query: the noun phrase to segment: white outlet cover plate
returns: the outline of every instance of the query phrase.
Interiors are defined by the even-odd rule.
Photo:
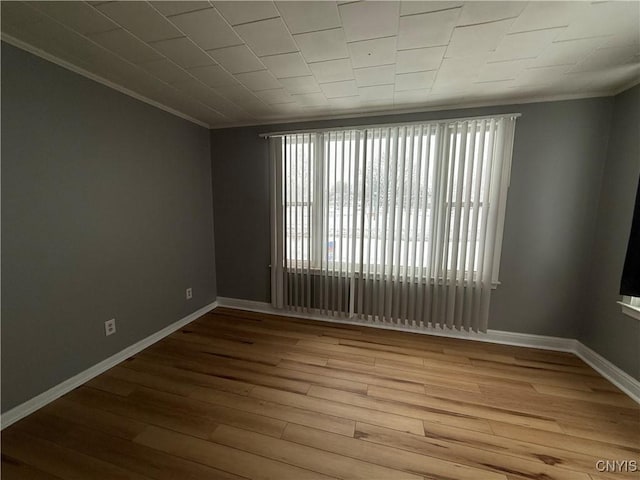
[[[113,334],[116,332],[116,328],[115,319],[112,319],[105,322],[105,335],[108,336]]]

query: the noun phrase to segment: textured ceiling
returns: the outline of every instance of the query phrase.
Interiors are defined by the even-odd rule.
[[[1,2],[2,35],[5,40],[26,48],[31,46],[105,80],[212,127],[238,125],[373,112],[385,112],[610,94],[640,79],[640,2],[476,2],[430,1],[285,2],[257,1],[210,2],[196,1],[108,2]]]

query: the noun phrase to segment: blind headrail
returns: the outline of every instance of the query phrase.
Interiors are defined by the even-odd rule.
[[[371,124],[347,126],[337,126],[321,128],[279,131],[260,133],[259,137],[263,138],[278,137],[295,134],[299,134],[335,131],[358,130],[393,127],[398,127],[414,125],[441,124],[449,124],[466,121],[505,118],[518,118],[523,115],[520,113],[505,113],[503,114],[489,115],[479,116],[461,117],[445,119],[417,121],[396,123],[375,124]]]

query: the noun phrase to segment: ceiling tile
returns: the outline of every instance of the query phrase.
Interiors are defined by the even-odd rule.
[[[246,118],[247,114],[245,110],[239,106],[231,102],[217,93],[210,89],[206,95],[197,95],[193,97],[217,112],[225,116],[228,122],[235,121]],[[185,86],[181,88],[189,92],[190,88]]]
[[[396,59],[396,36],[391,37],[381,38],[350,43],[348,45],[350,51],[353,67],[357,68],[382,65],[395,63]]]
[[[303,111],[300,105],[294,101],[293,103],[281,103],[272,105],[272,113],[278,115],[282,115],[289,116],[292,114],[297,116]]]
[[[507,88],[512,87],[517,84],[515,79],[511,78],[513,79],[496,80],[491,81],[475,82],[473,86],[474,95],[478,96],[479,99],[486,98],[487,95],[496,95],[501,96]]]
[[[596,49],[605,45],[611,37],[605,36],[600,37],[595,37],[557,42],[551,43],[534,61],[532,66],[536,67],[573,64],[577,63]]]
[[[512,19],[455,28],[445,54],[446,58],[451,58],[464,57],[494,50],[504,36],[512,21]]]
[[[219,65],[208,65],[210,66],[196,67],[188,69],[189,73],[210,87],[216,87],[234,85],[238,83],[234,78],[234,77],[227,72]]]
[[[182,95],[183,98],[176,98],[171,106],[177,110],[182,111],[195,118],[206,123],[216,123],[228,121],[224,116],[198,101],[185,95]]]
[[[426,101],[431,97],[431,92],[429,87],[425,89],[420,89],[399,91],[395,91],[394,96],[394,104],[406,106],[418,103],[422,103]]]
[[[336,4],[329,1],[282,1],[276,3],[278,9],[288,27],[290,32],[293,34],[329,29],[342,26]]]
[[[217,92],[222,95],[226,98],[236,103],[241,106],[257,102],[262,103],[252,92],[248,90],[245,86],[238,83],[237,85],[221,86],[216,88]]]
[[[349,59],[342,59],[340,60],[333,60],[308,64],[312,71],[318,82],[323,83],[345,80],[349,80],[354,78],[351,62]]]
[[[399,2],[389,1],[379,2],[357,2],[340,5],[339,10],[346,36],[347,42],[352,42],[396,35],[398,31],[399,7]]]
[[[530,1],[518,18],[514,21],[509,30],[510,33],[539,30],[549,28],[565,26],[569,25],[570,21],[574,20],[581,11],[588,9],[588,2],[574,1]]]
[[[438,69],[443,59],[446,47],[434,47],[404,50],[398,51],[396,61],[397,65],[396,72],[399,73],[412,73],[410,72]]]
[[[333,114],[333,111],[330,106],[328,102],[324,104],[312,105],[305,105],[303,110],[307,115],[320,116],[327,116]]]
[[[95,63],[92,59],[108,60],[131,73],[133,66],[124,59],[118,57],[116,53],[109,51],[85,38],[80,34],[68,28],[37,10],[32,10],[33,18],[39,20],[34,22],[22,23],[18,25],[3,24],[3,33],[7,33],[29,44],[46,51],[64,60],[90,70]],[[137,50],[135,54],[141,54]],[[145,45],[136,40],[141,45]]]
[[[134,63],[141,63],[161,58],[160,54],[146,44],[135,37],[123,29],[122,29],[88,35],[90,39],[126,59]]]
[[[432,12],[450,9],[463,6],[463,1],[426,1],[410,0],[410,1],[401,1],[400,14],[401,16]]]
[[[281,18],[274,18],[236,26],[235,29],[238,33],[259,57],[269,55],[294,52],[298,51],[297,47]]]
[[[633,61],[639,53],[637,47],[633,46],[605,48],[596,50],[589,55],[570,70],[571,73],[598,71],[602,71],[613,68],[617,65],[624,65]]]
[[[204,50],[208,50],[244,44],[242,40],[214,8],[181,14],[171,17],[171,21]]]
[[[0,4],[0,17],[3,28],[6,25],[20,25],[29,23],[33,23],[40,20],[34,16],[33,8],[28,5],[27,3],[18,1],[2,1]]]
[[[442,63],[438,71],[434,84],[434,88],[440,90],[447,90],[459,87],[460,84],[470,83],[476,79],[482,66],[486,63],[487,56],[478,56],[454,59],[452,58],[445,58]]]
[[[331,98],[346,97],[358,95],[358,92],[355,80],[348,80],[344,81],[334,82],[321,84],[320,86],[325,95],[329,99]]]
[[[590,72],[589,75],[590,82],[588,88],[600,92],[605,92],[609,95],[623,87],[629,85],[631,79],[636,79],[640,78],[640,61],[632,64],[622,65],[600,71]],[[584,73],[566,74],[565,77],[571,75],[581,78],[585,77]],[[557,89],[558,83],[555,84]],[[575,89],[570,90],[575,92]]]
[[[555,38],[562,33],[565,27],[557,27],[557,28],[510,34],[503,37],[495,51],[490,57],[490,61],[501,61],[536,57],[549,47]]]
[[[294,94],[312,93],[316,93],[321,91],[319,86],[314,76],[310,75],[309,76],[297,77],[292,77],[279,79],[280,83],[286,88],[289,93]]]
[[[253,102],[242,105],[243,108],[251,114],[258,118],[262,119],[266,118],[273,113],[275,106],[268,105],[261,100],[256,98],[256,102]]]
[[[21,41],[38,48],[42,48],[42,46],[47,45],[46,36],[44,39],[38,28],[43,22],[42,20],[34,21],[30,23],[24,23],[20,25],[4,22],[5,18],[3,16],[2,30],[2,34],[18,39]],[[45,51],[52,54],[56,54],[53,49],[49,48]],[[8,2],[0,2],[0,6],[7,4]]]
[[[213,90],[195,78],[190,77],[180,82],[177,82],[173,85],[180,90],[193,98],[195,98],[211,107],[210,103],[215,103],[214,101],[217,97]]]
[[[607,35],[607,41],[604,47],[615,47],[630,46],[635,45],[640,51],[640,26],[639,24],[637,31],[632,34],[629,32],[619,32],[613,35]]]
[[[192,96],[213,109],[228,117],[235,118],[242,116],[242,109],[238,106],[212,89],[198,81],[194,79],[191,81],[187,81],[180,85],[181,90],[184,91],[189,92]]]
[[[392,99],[394,94],[394,85],[377,85],[379,86],[358,87],[359,94],[363,99],[370,100]]]
[[[443,11],[400,17],[399,26],[398,43],[397,48],[402,50],[407,49],[447,45],[449,41],[461,9],[457,8]]]
[[[281,88],[281,85],[275,77],[271,73],[266,70],[261,71],[242,73],[235,75],[236,79],[238,80],[248,88],[254,92],[271,89]]]
[[[430,88],[435,78],[436,72],[434,69],[429,71],[408,73],[396,75],[395,82],[395,91],[397,92],[407,90],[413,90]]]
[[[466,97],[473,89],[474,83],[469,78],[463,77],[456,78],[454,81],[445,81],[439,81],[437,75],[431,90],[432,94],[439,95],[452,95],[462,97]]]
[[[184,0],[180,1],[152,1],[151,4],[165,16],[170,16],[202,9],[210,8],[211,4],[207,1],[191,1]]]
[[[137,1],[129,2],[111,2],[99,5],[96,8],[141,39],[148,42],[184,36],[167,19],[146,2]]]
[[[343,28],[334,29],[295,35],[294,38],[307,62],[315,62],[345,58],[349,56]]]
[[[344,110],[357,108],[358,109],[362,108],[365,103],[363,99],[358,95],[343,97],[330,98],[327,100],[330,107],[337,110]]]
[[[102,32],[120,28],[118,25],[94,8],[83,2],[77,1],[72,2],[54,1],[45,1],[43,2],[32,2],[31,4],[51,17],[66,25],[76,31],[83,34]]]
[[[536,95],[534,96],[542,95],[549,96],[552,92],[549,90],[551,86],[550,84],[519,84],[521,85],[514,84],[516,85],[507,86],[504,90],[510,92],[509,94],[512,98],[516,98],[524,96],[525,99],[527,95]]]
[[[607,2],[591,3],[572,20],[566,30],[559,36],[557,41],[584,38],[604,35],[625,33],[636,38],[640,35],[640,29],[638,20],[640,17],[640,2],[634,1],[613,1]]]
[[[189,74],[183,69],[178,66],[173,62],[165,58],[141,64],[139,66],[156,77],[168,83],[174,83],[179,81],[183,81],[190,78]]]
[[[217,1],[213,4],[227,20],[232,25],[236,25],[277,17],[279,14],[272,1]]]
[[[152,46],[179,65],[187,68],[192,67],[210,65],[214,63],[212,59],[203,51],[194,44],[190,39],[183,37],[184,38],[166,40],[152,43]]]
[[[524,1],[471,1],[464,3],[461,14],[458,20],[458,26],[473,25],[507,19],[512,19],[518,16],[525,8],[528,2]]]
[[[240,46],[230,47],[209,51],[209,54],[228,71],[233,74],[262,70],[265,68],[262,63],[247,46],[243,45]]]
[[[256,96],[257,96],[265,102],[271,105],[278,104],[282,104],[291,103],[295,102],[294,98],[285,90],[282,88],[277,89],[265,90],[256,92]]]
[[[284,2],[218,3],[219,11],[207,2],[67,2],[1,3],[2,32],[105,79],[196,119],[218,126],[310,118],[320,115],[381,112],[425,106],[454,106],[464,102],[511,102],[553,95],[606,95],[640,77],[640,2],[492,2],[488,3],[434,2]],[[170,39],[163,38],[167,31],[180,36]],[[145,42],[141,37],[163,39]],[[346,35],[339,12],[343,12]],[[109,19],[102,10],[118,20]]]
[[[533,59],[521,59],[517,60],[504,61],[489,63],[485,64],[481,69],[476,81],[479,82],[486,82],[503,80],[514,79],[520,75],[525,69],[531,67],[534,61]]]
[[[297,103],[303,106],[312,106],[325,105],[327,104],[327,100],[323,93],[308,93],[304,94],[291,95]]]
[[[370,67],[355,69],[353,70],[357,84],[360,87],[380,85],[393,84],[395,81],[396,66],[392,64],[393,65],[387,65]]]
[[[261,60],[276,78],[297,77],[308,75],[311,73],[305,61],[300,53],[287,53],[289,54],[284,54],[262,57]]]
[[[528,85],[531,84],[541,84],[553,82],[557,78],[565,73],[567,73],[571,66],[562,65],[564,66],[539,67],[535,68],[529,68],[522,71],[520,75],[516,79],[516,83]]]

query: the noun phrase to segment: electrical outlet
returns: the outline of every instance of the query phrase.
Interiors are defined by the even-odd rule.
[[[186,299],[188,300],[192,299],[193,294],[192,289],[191,287],[186,289]]]
[[[107,321],[105,321],[105,335],[108,336],[113,334],[116,333],[116,323],[115,319],[111,319]]]

